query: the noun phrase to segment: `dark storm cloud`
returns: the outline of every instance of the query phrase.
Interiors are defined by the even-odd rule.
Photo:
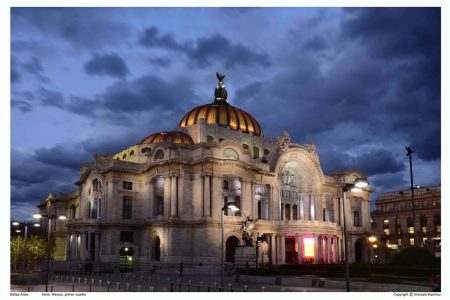
[[[140,44],[146,47],[163,48],[171,50],[184,51],[188,48],[187,44],[183,45],[178,43],[175,39],[173,34],[160,34],[159,29],[153,26],[148,28],[147,28],[141,36],[139,40]]]
[[[316,51],[320,51],[328,48],[329,46],[327,42],[323,37],[316,35],[315,36],[311,38],[307,41],[305,42],[304,46],[306,50]]]
[[[239,43],[235,44],[231,43],[227,38],[219,34],[215,34],[209,37],[203,37],[199,38],[194,42],[190,41],[183,43],[176,42],[174,35],[170,34],[160,34],[159,29],[155,27],[150,27],[144,31],[139,40],[140,44],[146,47],[153,48],[161,48],[185,53],[190,59],[196,63],[198,67],[203,68],[207,67],[214,61],[219,61],[223,62],[224,66],[231,69],[241,65],[259,65],[265,67],[271,66],[268,54],[253,51],[249,48]]]
[[[43,75],[44,73],[44,69],[42,66],[41,60],[33,55],[30,60],[22,65],[23,69],[30,74],[34,75],[37,78],[42,82],[49,82],[50,80],[49,78]]]
[[[84,8],[12,8],[12,18],[14,21],[12,24],[12,30],[23,30],[36,29],[47,35],[50,34],[62,39],[74,46],[90,49],[98,49],[108,44],[114,44],[122,42],[130,33],[128,27],[123,24],[116,21],[112,18],[108,18],[101,10]]]
[[[392,131],[406,133],[412,146],[417,148],[416,155],[426,160],[440,159],[440,113],[441,89],[440,30],[440,8],[377,8],[375,9],[350,9],[344,11],[343,38],[349,40],[357,40],[371,53],[387,63],[386,68],[390,81],[391,88],[386,90],[392,93],[389,102],[385,104],[385,108],[388,113],[387,126],[391,125]]]
[[[396,159],[391,152],[383,149],[375,149],[375,150],[353,157],[339,151],[331,150],[320,151],[321,164],[326,174],[330,174],[335,171],[340,171],[352,169],[358,169],[368,176],[371,176],[381,174],[394,173],[404,169],[405,165],[397,160]]]
[[[81,153],[75,149],[69,147],[65,147],[61,145],[57,145],[50,148],[42,148],[35,151],[34,159],[39,162],[57,167],[68,168],[68,169],[77,170],[79,169],[81,164],[87,162],[92,156],[86,153]]]
[[[86,73],[90,75],[104,75],[121,78],[125,77],[130,73],[126,64],[124,60],[118,55],[116,53],[102,54],[95,53],[91,59],[85,63],[84,68]]]
[[[153,58],[149,59],[149,62],[154,65],[164,67],[169,67],[171,64],[171,60],[167,58],[155,57],[157,58]]]
[[[63,95],[60,92],[52,90],[49,90],[43,87],[41,87],[38,92],[39,94],[39,98],[42,104],[46,106],[52,106],[60,108],[64,108],[65,103]]]
[[[33,102],[35,98],[35,97],[33,93],[28,91],[23,91],[25,92],[12,92],[11,95],[11,106],[12,108],[16,108],[25,113],[28,112],[32,111],[33,107],[32,101]]]
[[[17,69],[16,69],[12,67],[11,66],[10,76],[10,80],[12,84],[20,82],[20,75]]]

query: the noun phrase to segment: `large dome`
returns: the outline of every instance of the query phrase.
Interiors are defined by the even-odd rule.
[[[223,126],[228,126],[235,131],[240,130],[246,133],[250,133],[257,136],[263,136],[263,130],[255,118],[246,112],[238,108],[232,106],[227,103],[219,103],[215,102],[215,103],[199,106],[193,109],[184,116],[179,124],[180,127],[184,127],[199,123],[199,119],[205,119],[207,124],[217,124]]]
[[[223,82],[225,75],[217,73],[215,74],[219,82],[215,89],[214,94],[215,98],[213,103],[196,107],[186,114],[179,123],[179,127],[184,127],[199,123],[199,119],[204,119],[207,124],[216,124],[220,126],[228,126],[233,130],[240,131],[258,136],[263,136],[263,130],[255,118],[246,112],[229,104],[227,100],[227,91]]]
[[[193,140],[192,139],[189,135],[182,132],[176,131],[171,131],[167,132],[161,132],[153,134],[150,135],[143,139],[139,144],[148,144],[155,143],[168,142],[178,144],[194,144]]]

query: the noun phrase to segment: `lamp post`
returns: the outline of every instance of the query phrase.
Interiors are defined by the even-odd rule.
[[[371,254],[370,256],[371,245],[377,240],[376,236],[370,235],[367,239],[368,246],[367,244],[368,258],[368,272],[369,278],[371,275]]]
[[[224,204],[224,205],[221,210],[221,285],[223,290],[224,282],[224,214],[225,210],[229,209],[233,211],[239,211],[240,209],[235,203],[231,202]]]
[[[348,191],[355,192],[361,192],[364,188],[368,186],[368,180],[365,178],[357,178],[353,184],[347,183],[342,187],[343,197],[342,206],[343,204],[343,223],[344,245],[345,265],[346,287],[346,291],[350,293],[350,280],[349,269],[348,252],[348,248],[346,218],[345,204],[346,200],[346,195]]]
[[[410,181],[411,185],[410,187],[411,191],[412,209],[412,213],[414,233],[415,233],[415,208],[414,189],[413,177],[412,158],[412,153],[414,153],[410,146],[405,146],[407,153],[406,155],[409,156],[410,172]]]
[[[41,214],[37,213],[33,215],[33,218],[38,219],[46,218],[48,219],[47,238],[47,264],[46,273],[47,271],[46,285],[45,292],[49,291],[48,290],[49,275],[50,265],[50,251],[51,231],[52,219],[56,219],[65,220],[66,216],[62,215],[50,214]]]
[[[18,222],[17,221],[13,221],[15,222],[12,222],[12,226],[17,227],[21,226],[22,225],[24,226],[24,244],[22,258],[22,266],[24,271],[26,271],[26,255],[27,251],[26,249],[28,230],[28,225],[26,224],[22,224]],[[18,233],[22,232],[18,229],[15,231]]]

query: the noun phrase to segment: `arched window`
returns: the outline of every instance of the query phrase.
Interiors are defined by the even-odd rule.
[[[163,150],[159,149],[158,149],[155,154],[154,157],[154,159],[155,161],[160,160],[164,158],[164,154]]]
[[[95,192],[99,192],[101,188],[101,184],[97,178],[95,179],[94,179],[92,183],[93,187],[93,191]]]
[[[151,148],[147,147],[145,147],[141,149],[141,153],[144,154],[150,153],[151,152]]]
[[[229,148],[225,148],[223,152],[223,156],[227,158],[232,158],[238,160],[239,160],[239,156],[237,152],[233,149]]]
[[[383,222],[383,231],[385,235],[390,235],[389,220],[385,219]]]
[[[414,222],[412,218],[413,217],[408,217],[407,219],[407,223],[408,233],[413,234],[414,234]]]
[[[427,217],[425,216],[420,216],[420,229],[422,233],[427,233]]]
[[[263,155],[266,156],[270,154],[270,150],[266,148],[263,150]]]
[[[127,155],[125,154],[123,154],[122,159],[126,159],[127,157]]]
[[[131,150],[130,152],[130,156],[133,156],[134,154],[134,150]]]
[[[214,141],[214,137],[209,135],[207,137],[207,143],[213,143]]]
[[[248,150],[249,149],[249,145],[244,143],[243,142],[242,146],[244,150]]]

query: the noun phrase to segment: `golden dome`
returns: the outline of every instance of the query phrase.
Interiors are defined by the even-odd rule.
[[[176,131],[171,131],[167,132],[161,132],[153,134],[150,135],[143,139],[139,144],[148,144],[155,143],[168,142],[178,144],[194,144],[194,143],[191,137],[187,134],[182,132]]]
[[[260,125],[250,114],[238,108],[229,105],[229,104],[216,103],[199,106],[193,109],[184,116],[179,124],[180,127],[184,127],[197,124],[199,119],[205,119],[207,124],[217,124],[221,126],[228,126],[235,131],[240,130],[246,133],[250,133],[257,136],[263,136],[263,131]]]

